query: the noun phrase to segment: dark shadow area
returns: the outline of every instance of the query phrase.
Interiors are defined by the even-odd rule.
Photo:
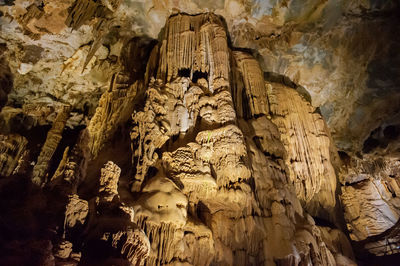
[[[86,126],[82,125],[71,129],[71,128],[66,127],[63,131],[61,140],[56,149],[51,159],[49,166],[49,178],[51,178],[59,165],[62,159],[64,152],[64,151],[68,146],[70,150],[71,150],[77,142],[79,136],[82,130],[86,128]]]
[[[193,74],[192,81],[193,83],[197,83],[197,82],[200,78],[204,78],[204,79],[208,80],[208,74],[207,72],[195,71]]]
[[[178,76],[183,77],[188,77],[189,79],[191,71],[189,68],[181,68],[183,69],[179,69],[178,72]]]
[[[124,68],[125,72],[130,75],[130,83],[133,83],[134,81],[143,79],[145,74],[148,60],[151,52],[154,47],[158,41],[146,36],[141,37],[135,37],[128,41],[128,43],[122,48],[120,59]]]

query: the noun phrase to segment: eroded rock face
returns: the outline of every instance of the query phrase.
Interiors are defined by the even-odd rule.
[[[341,253],[334,249],[330,251],[323,241],[320,230],[301,205],[301,192],[322,195],[313,199],[314,205],[310,209],[315,214],[335,206],[336,177],[329,157],[329,140],[322,118],[314,114],[312,109],[293,89],[281,85],[274,88],[288,94],[280,98],[267,90],[259,65],[250,55],[243,52],[232,52],[228,47],[220,17],[210,14],[196,16],[176,15],[169,20],[160,45],[152,53],[158,53],[159,68],[154,70],[156,77],[149,84],[144,110],[133,115],[135,125],[131,134],[133,148],[138,147],[133,159],[137,164],[132,190],[139,195],[135,205],[137,224],[142,227],[151,240],[152,249],[148,264],[173,264],[183,260],[192,265],[207,265],[211,263],[226,265],[240,264],[299,263],[336,264],[334,254]],[[311,183],[302,183],[303,187],[296,189],[288,167],[293,167],[292,172],[301,172],[285,158],[295,144],[290,143],[303,143],[309,149],[299,167],[304,169],[320,167],[321,173],[316,175],[313,182],[304,174],[303,179]],[[282,113],[298,115],[297,119],[283,118],[289,121],[299,121],[301,127],[307,130],[281,137],[290,127],[279,129],[280,122],[270,118]],[[298,110],[289,109],[278,111],[270,106],[292,96],[296,102],[287,105],[297,106]],[[330,175],[329,180],[321,186],[322,175]],[[302,200],[304,208],[310,206],[306,200]],[[312,142],[322,145],[310,148]],[[331,200],[326,202],[324,196]],[[312,197],[302,197],[308,200]]]
[[[400,212],[399,211],[400,202],[397,196],[400,193],[398,179],[398,171],[400,168],[399,161],[382,158],[377,159],[366,156],[363,160],[359,159],[355,159],[351,160],[345,169],[347,170],[342,173],[343,182],[342,191],[342,202],[344,206],[345,216],[350,234],[351,238],[357,241],[363,240],[371,236],[377,235],[389,229],[395,225],[399,219]]]
[[[398,137],[398,79],[394,78],[398,59],[391,51],[398,49],[398,42],[390,37],[397,29],[397,23],[391,23],[390,9],[397,5],[359,1],[335,3],[331,1],[306,1],[300,6],[297,1],[88,1],[14,1],[0,6],[1,37],[8,45],[1,45],[0,108],[8,101],[0,114],[0,147],[3,152],[0,162],[0,198],[12,203],[2,205],[6,219],[0,228],[6,237],[0,241],[0,246],[8,251],[4,261],[22,264],[34,261],[41,265],[144,265],[174,264],[201,265],[352,265],[353,256],[348,239],[340,230],[341,214],[338,199],[339,194],[351,240],[361,241],[386,232],[395,243],[400,242],[393,229],[399,218]],[[334,145],[350,154],[343,161],[337,186],[339,166]],[[385,241],[379,239],[363,246],[368,250],[375,250]],[[374,43],[380,28],[385,28],[380,39]],[[252,53],[231,46],[256,49]],[[225,17],[208,12],[201,14],[207,8]],[[376,70],[384,66],[385,75]],[[379,100],[370,101],[371,96],[379,96]],[[24,196],[15,200],[12,194]],[[158,37],[158,41],[142,35]],[[23,256],[17,251],[27,249]]]
[[[335,198],[337,178],[332,164],[331,153],[332,144],[324,121],[319,113],[303,98],[294,89],[270,82],[266,84],[271,113],[273,122],[277,125],[281,135],[281,140],[287,151],[287,155],[286,162],[289,167],[289,176],[295,187],[297,196],[303,203],[308,212],[315,215],[322,214],[328,215],[333,212],[336,204],[336,198]]]

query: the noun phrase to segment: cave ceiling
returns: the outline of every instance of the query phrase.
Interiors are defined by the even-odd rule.
[[[238,1],[229,0],[203,1],[146,1],[118,0],[88,1],[0,1],[1,46],[5,72],[9,68],[13,83],[7,102],[8,113],[21,113],[32,118],[35,123],[45,124],[54,119],[53,109],[59,104],[68,104],[72,106],[72,116],[67,124],[71,127],[85,125],[94,112],[100,96],[107,88],[111,74],[120,68],[123,61],[123,48],[133,38],[140,38],[143,46],[150,45],[152,39],[157,39],[164,26],[166,19],[172,14],[180,13],[194,14],[205,12],[214,12],[225,19],[232,47],[250,49],[259,62],[266,76],[282,78],[299,86],[323,115],[339,150],[352,153],[385,149],[390,139],[384,137],[384,130],[389,126],[395,133],[399,131],[400,74],[398,1],[340,1],[298,0]],[[3,100],[7,92],[2,92]]]

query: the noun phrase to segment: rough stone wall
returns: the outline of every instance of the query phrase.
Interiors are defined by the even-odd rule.
[[[372,236],[380,234],[394,226],[398,221],[400,217],[400,201],[397,197],[400,192],[398,177],[398,173],[400,166],[398,160],[391,160],[387,158],[373,158],[366,156],[362,159],[352,159],[343,169],[341,174],[342,190],[342,201],[344,208],[344,212],[350,236],[353,240],[360,241]]]

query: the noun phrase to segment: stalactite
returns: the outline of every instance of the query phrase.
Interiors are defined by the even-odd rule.
[[[101,96],[98,107],[88,126],[89,139],[89,148],[94,158],[96,157],[106,142],[110,140],[111,137],[122,123],[128,120],[133,108],[134,100],[136,94],[143,84],[139,81],[138,81],[131,85],[128,83],[129,77],[121,73],[115,73],[111,81],[110,88]]]
[[[49,177],[47,172],[50,162],[57,147],[62,137],[62,133],[64,129],[66,122],[69,117],[70,107],[68,106],[62,106],[59,110],[51,128],[48,133],[46,139],[36,163],[33,169],[33,175],[32,182],[38,186],[42,186],[47,183]]]
[[[222,26],[222,22],[220,18],[213,14],[208,13],[195,16],[192,19],[186,16],[178,15],[172,17],[168,20],[164,38],[161,44],[159,68],[157,78],[161,79],[165,82],[169,82],[179,76],[181,71],[187,70],[190,78],[192,78],[198,73],[203,73],[207,78],[210,90],[214,91],[225,85],[229,85],[229,50],[227,44],[226,30]]]
[[[264,77],[258,62],[253,57],[246,53],[238,51],[234,51],[233,56],[236,67],[234,72],[235,81],[235,85],[232,93],[239,117],[248,118],[269,113],[268,99],[267,90],[266,92]],[[249,110],[245,109],[249,108]]]

